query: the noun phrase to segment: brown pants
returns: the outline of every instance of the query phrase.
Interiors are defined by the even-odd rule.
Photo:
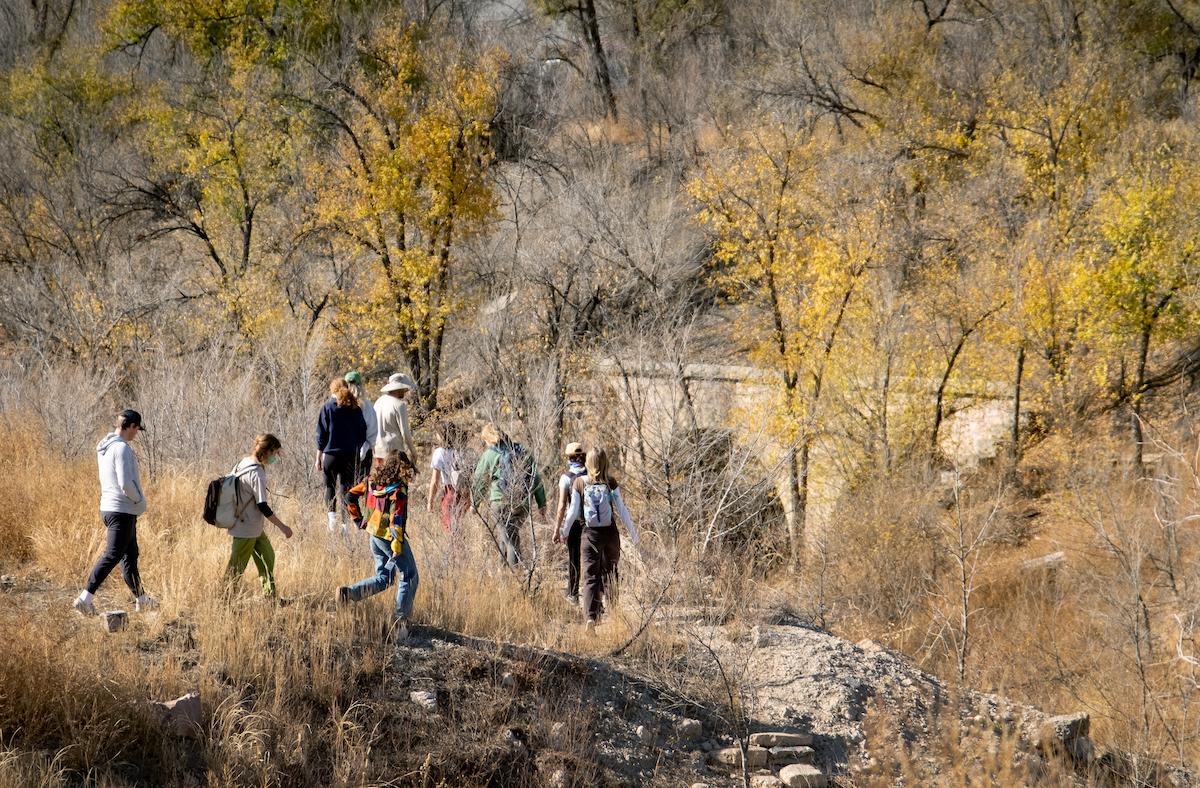
[[[602,611],[602,598],[606,597],[611,605],[615,597],[615,588],[618,578],[618,564],[620,556],[620,537],[616,525],[605,527],[584,527],[581,543],[581,557],[583,580],[583,604],[589,620],[598,620]]]

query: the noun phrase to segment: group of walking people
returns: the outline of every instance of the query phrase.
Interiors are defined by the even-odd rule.
[[[348,521],[367,533],[375,571],[372,576],[335,590],[335,603],[340,606],[362,601],[396,584],[395,617],[397,639],[404,639],[420,579],[408,534],[409,490],[417,474],[417,456],[404,397],[415,385],[403,372],[391,375],[374,404],[367,396],[361,373],[352,371],[330,382],[330,396],[317,415],[315,469],[323,475],[327,530],[338,534],[341,501],[340,535],[350,534]],[[479,432],[485,447],[468,476],[465,431],[449,420],[439,426],[438,445],[431,454],[426,509],[439,517],[452,540],[471,509],[480,510],[501,558],[513,569],[522,565],[521,530],[535,509],[541,522],[546,523],[546,493],[533,455],[490,422]],[[566,546],[568,567],[565,597],[582,606],[591,628],[614,598],[621,549],[616,520],[622,521],[634,546],[640,540],[603,449],[570,442],[565,453],[567,467],[559,479],[553,541]],[[132,443],[145,428],[140,413],[128,409],[118,416],[114,429],[96,446],[101,490],[100,511],[108,532],[106,546],[73,605],[82,614],[95,615],[94,593],[119,563],[139,611],[158,605],[144,590],[138,570],[137,517],[147,509]],[[294,534],[268,504],[267,468],[281,456],[282,443],[274,434],[257,434],[252,450],[229,473],[248,497],[229,531],[232,541],[225,577],[231,589],[253,560],[265,596],[276,598],[275,553],[264,526],[268,522],[289,540]]]

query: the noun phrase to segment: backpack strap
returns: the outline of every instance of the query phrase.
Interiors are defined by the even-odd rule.
[[[257,468],[260,469],[263,467],[261,463],[256,462],[238,471],[237,466],[229,475],[233,476],[236,480],[240,481],[245,474]],[[243,504],[235,506],[235,517],[239,520],[252,503],[254,503],[254,497],[253,490],[247,501]],[[234,490],[236,495],[240,500],[241,491],[235,482]]]

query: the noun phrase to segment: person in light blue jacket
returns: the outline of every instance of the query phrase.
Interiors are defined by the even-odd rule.
[[[158,602],[144,592],[138,568],[137,517],[146,511],[147,504],[139,476],[137,459],[130,445],[144,428],[141,415],[136,410],[125,410],[118,416],[115,429],[99,442],[96,449],[101,493],[99,510],[107,529],[106,549],[92,569],[84,591],[73,602],[74,609],[84,615],[95,615],[94,595],[111,571],[120,563],[125,581],[135,599],[135,610],[155,608]]]

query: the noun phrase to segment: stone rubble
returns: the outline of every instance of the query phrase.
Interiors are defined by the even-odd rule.
[[[116,610],[118,611],[108,611],[103,614],[102,618],[102,622],[108,632],[112,633],[123,630],[127,626],[128,618],[126,611]]]
[[[151,706],[159,720],[159,725],[166,734],[192,738],[199,736],[203,729],[202,707],[199,693],[192,692],[173,700],[164,702],[153,702]]]

